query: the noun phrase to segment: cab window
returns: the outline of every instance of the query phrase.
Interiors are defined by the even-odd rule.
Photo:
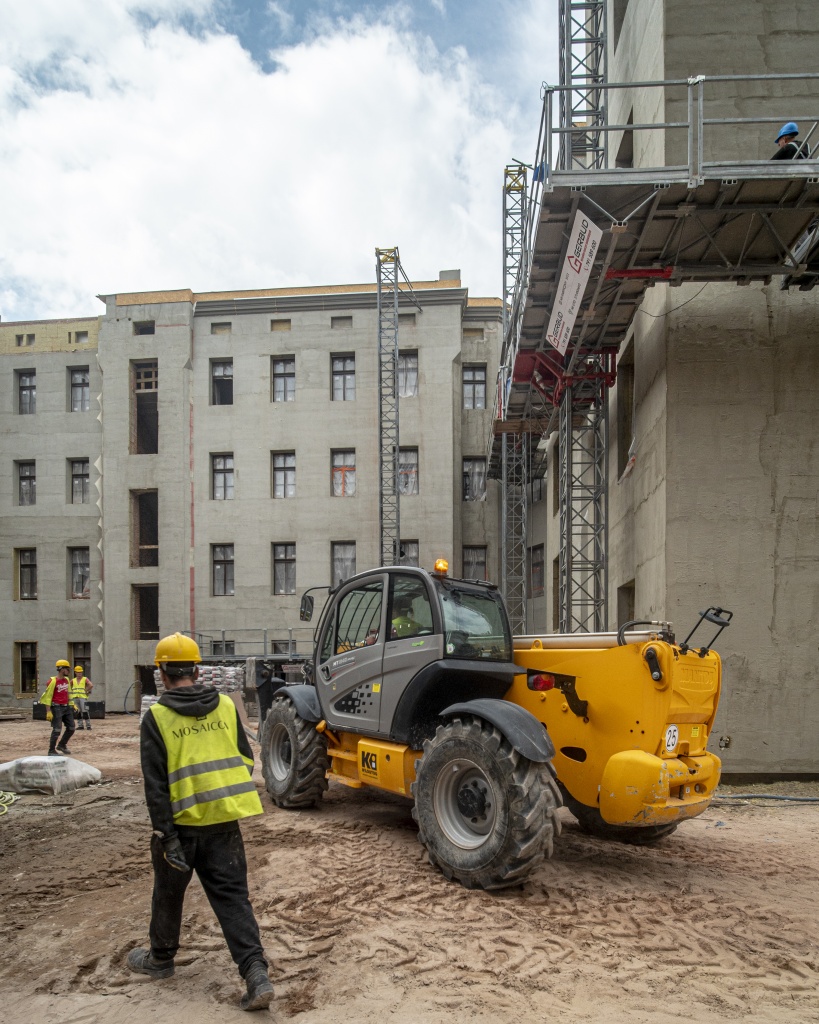
[[[404,637],[431,634],[433,629],[432,609],[426,587],[423,580],[416,576],[392,575],[391,590],[390,639],[400,639]]]
[[[380,580],[368,583],[347,593],[340,601],[337,614],[337,626],[332,647],[332,653],[337,654],[357,648],[372,645],[381,639],[379,635],[381,619],[383,585]]]

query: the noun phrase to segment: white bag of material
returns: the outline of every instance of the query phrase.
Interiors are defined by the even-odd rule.
[[[102,773],[96,768],[71,757],[28,756],[0,764],[0,790],[10,791],[18,793],[37,792],[58,794],[101,781]]]

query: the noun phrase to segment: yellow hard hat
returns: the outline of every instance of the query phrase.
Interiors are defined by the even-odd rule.
[[[200,663],[202,659],[197,643],[191,638],[177,632],[160,640],[155,650],[155,665],[178,662],[187,663]]]
[[[55,667],[58,668],[65,667],[70,669],[70,662],[64,659],[56,660]]]
[[[83,667],[79,665],[75,665],[74,668],[74,673],[78,672],[82,673],[84,671]]]

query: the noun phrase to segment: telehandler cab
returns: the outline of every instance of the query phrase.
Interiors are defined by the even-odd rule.
[[[497,888],[519,884],[550,852],[560,829],[561,790],[581,825],[591,831],[656,839],[673,829],[678,819],[701,813],[719,777],[719,761],[703,750],[719,692],[719,658],[703,648],[681,674],[677,663],[687,657],[667,633],[620,634],[595,634],[591,650],[582,649],[586,636],[514,638],[500,593],[492,583],[451,579],[443,562],[433,572],[402,566],[380,568],[357,575],[330,591],[316,629],[314,655],[303,684],[281,686],[263,708],[260,732],[264,778],[272,800],[282,808],[314,807],[332,780],[356,788],[370,786],[413,798],[419,839],[444,875],[468,887]],[[312,619],[313,599],[309,593],[302,598],[302,620]],[[676,699],[682,692],[672,678],[686,679],[685,708]],[[673,713],[677,715],[677,742],[672,744]],[[553,649],[552,641],[567,641],[564,649]]]

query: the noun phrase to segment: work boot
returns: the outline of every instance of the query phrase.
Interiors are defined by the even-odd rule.
[[[262,961],[255,961],[250,966],[245,977],[247,992],[241,999],[240,1004],[242,1010],[251,1011],[267,1008],[273,999],[274,989],[269,979],[267,966]]]
[[[142,948],[135,948],[130,951],[127,957],[127,966],[132,972],[144,974],[156,980],[172,977],[175,970],[174,960],[162,961],[154,961],[149,950]]]
[[[91,731],[91,724],[90,720],[86,720],[86,727],[88,731]]]
[[[50,749],[48,752],[47,756],[52,757],[62,756],[57,753],[57,751],[56,750]]]
[[[57,753],[64,756],[72,756],[70,752],[67,747],[63,746],[58,746]]]

